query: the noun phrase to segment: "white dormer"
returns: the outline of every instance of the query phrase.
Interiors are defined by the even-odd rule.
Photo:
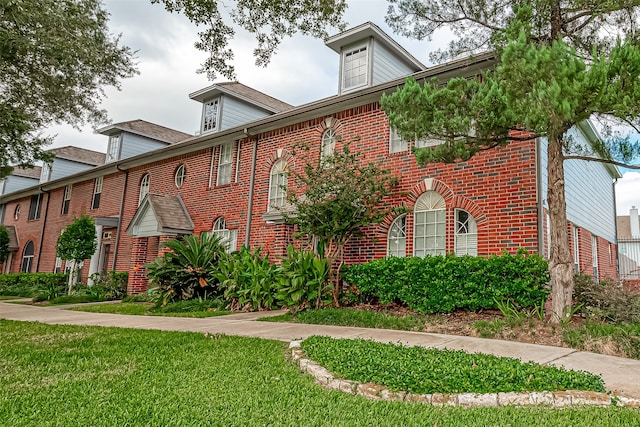
[[[324,43],[329,47],[340,54],[340,65],[339,94],[348,93],[362,88],[369,87],[420,71],[427,68],[415,58],[376,25],[368,22],[331,37]]]
[[[293,108],[292,106],[237,82],[226,82],[212,85],[190,94],[190,98],[203,104],[200,130],[202,134],[224,130]]]

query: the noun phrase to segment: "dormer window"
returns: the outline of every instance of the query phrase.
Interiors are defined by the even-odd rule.
[[[50,180],[51,170],[51,166],[48,162],[44,162],[42,166],[41,171],[40,182],[43,183],[47,182]]]
[[[366,44],[343,50],[343,82],[342,87],[343,91],[350,90],[367,85],[368,81],[368,46]]]
[[[218,129],[219,115],[219,111],[220,99],[219,97],[205,103],[204,104],[203,111],[202,128],[202,132],[214,131]]]
[[[121,141],[121,135],[113,135],[115,136],[110,136],[106,156],[106,163],[117,161],[119,157]]]

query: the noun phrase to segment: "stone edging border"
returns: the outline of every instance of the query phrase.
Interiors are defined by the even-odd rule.
[[[437,406],[476,407],[524,406],[543,405],[555,408],[563,408],[580,405],[609,406],[616,406],[640,408],[640,398],[632,397],[617,393],[612,394],[588,391],[572,390],[567,391],[519,393],[515,392],[506,392],[482,394],[473,393],[445,394],[438,393],[430,394],[414,394],[401,391],[397,392],[392,391],[385,387],[374,383],[361,383],[335,378],[328,370],[312,360],[306,359],[301,347],[301,341],[291,341],[289,348],[292,352],[292,358],[298,365],[300,370],[313,376],[318,384],[331,390],[337,390],[349,394],[359,395],[374,400],[382,400],[415,402]]]

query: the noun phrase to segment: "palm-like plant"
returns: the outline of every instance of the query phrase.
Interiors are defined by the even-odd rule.
[[[218,263],[226,257],[225,246],[218,236],[205,232],[197,236],[185,236],[179,240],[172,240],[165,243],[166,247],[171,250],[160,257],[156,258],[154,262],[145,266],[148,270],[148,276],[151,280],[151,284],[161,291],[164,303],[180,300],[185,300],[200,297],[205,295],[216,296],[220,293],[217,281],[214,276],[218,269]]]

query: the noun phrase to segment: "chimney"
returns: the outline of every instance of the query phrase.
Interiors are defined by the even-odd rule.
[[[638,210],[634,205],[630,210],[630,227],[631,237],[634,239],[640,238],[640,223],[639,219]]]

